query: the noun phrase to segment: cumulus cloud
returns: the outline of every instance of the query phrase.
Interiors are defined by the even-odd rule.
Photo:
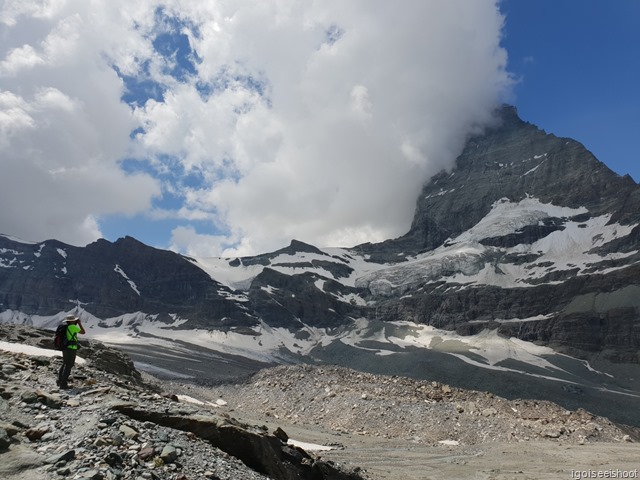
[[[410,0],[400,3],[367,0],[198,2],[147,0],[138,2],[70,0],[66,2],[6,2],[0,15],[2,37],[16,39],[0,48],[0,161],[12,170],[0,180],[0,200],[4,202],[20,193],[32,195],[30,203],[0,214],[0,231],[30,238],[48,236],[71,240],[64,232],[73,232],[76,244],[99,235],[100,220],[107,215],[147,214],[147,220],[174,218],[176,223],[167,246],[192,254],[254,254],[278,248],[295,238],[319,245],[347,246],[401,235],[408,229],[419,189],[431,175],[452,165],[467,135],[491,121],[491,112],[510,88],[505,52],[499,45],[503,19],[494,0]],[[178,199],[180,204],[169,209],[153,204],[162,193]],[[124,172],[122,160],[126,157],[135,159]]]
[[[122,82],[105,59],[107,54],[103,49],[102,25],[95,12],[89,12],[78,2],[4,2],[1,13],[0,72],[0,183],[0,231],[30,240],[56,238],[72,244],[83,245],[101,236],[99,221],[102,216],[110,214],[132,215],[150,208],[154,197],[160,194],[158,181],[150,176],[124,173],[119,163],[130,148],[129,134],[136,124],[129,107],[121,102]]]

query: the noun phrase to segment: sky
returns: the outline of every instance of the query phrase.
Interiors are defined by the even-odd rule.
[[[551,133],[579,140],[611,169],[640,181],[640,164],[633,141],[640,130],[640,54],[640,3],[635,0],[501,0],[349,0],[248,0],[197,2],[185,0],[0,0],[0,233],[32,241],[54,238],[79,247],[102,237],[113,241],[128,234],[147,244],[197,256],[251,255],[280,249],[295,238],[319,246],[349,246],[396,237],[408,231],[420,188],[434,173],[452,167],[467,137],[492,124],[494,108],[504,102],[516,105],[521,117]]]

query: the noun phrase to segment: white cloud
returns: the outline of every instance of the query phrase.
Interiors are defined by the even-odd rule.
[[[65,4],[67,0],[4,0],[0,14],[0,22],[13,27],[21,16],[30,16],[36,18],[49,18],[57,13]]]
[[[203,217],[223,231],[218,235],[197,232],[194,226],[174,228],[170,247],[186,252],[252,254],[278,248],[295,238],[321,245],[348,245],[400,235],[408,229],[419,189],[429,176],[452,164],[468,133],[489,122],[491,111],[509,88],[505,52],[499,47],[502,19],[494,0],[408,0],[400,4],[377,0],[305,2],[286,0],[200,2],[147,0],[138,2],[69,0],[65,2],[5,2],[0,13],[0,36],[16,38],[0,48],[0,75],[5,91],[0,94],[0,161],[12,168],[14,178],[0,181],[1,202],[18,194],[19,177],[33,199],[18,212],[0,213],[0,231],[29,238],[55,237],[70,241],[62,232],[73,231],[78,244],[97,234],[100,218],[107,214],[148,212],[151,218],[176,216],[202,224]],[[178,171],[198,174],[202,181],[189,187],[179,179],[168,190],[177,189],[184,205],[164,214],[151,205],[161,183],[147,174],[125,175],[117,161],[129,154],[148,159],[161,175]],[[193,75],[184,82],[169,73],[176,65],[176,55],[162,56],[152,47],[153,36],[171,27],[157,24],[158,6],[164,15],[177,18],[199,60]],[[120,101],[123,87],[111,64],[123,74],[148,78],[167,90],[163,97],[140,104],[134,111]],[[93,201],[77,202],[60,193],[72,188]],[[35,28],[32,38],[21,27],[36,19],[49,29]],[[91,181],[90,170],[101,169],[100,182]],[[144,128],[131,143],[129,133],[140,125]],[[57,209],[69,209],[64,221],[57,218]]]
[[[44,60],[31,45],[22,45],[24,46],[12,50],[7,54],[6,59],[0,62],[0,72],[7,74],[14,74],[24,68],[30,68],[46,62]]]
[[[143,175],[128,175],[121,170],[119,162],[129,151],[129,133],[136,125],[130,109],[120,102],[122,82],[106,61],[107,55],[103,49],[103,35],[120,34],[118,25],[114,24],[108,34],[80,2],[64,2],[5,2],[0,17],[6,26],[0,26],[0,36],[10,39],[15,37],[30,41],[17,46],[6,43],[6,49],[0,48],[0,81],[3,89],[0,93],[0,202],[4,207],[0,211],[0,231],[33,240],[56,238],[72,244],[83,245],[100,237],[99,218],[111,214],[132,215],[150,208],[152,198],[160,193],[158,181]],[[40,28],[34,29],[33,38],[29,38],[32,18],[28,14],[38,19]]]
[[[193,227],[186,227],[180,226],[172,230],[171,235],[171,241],[169,249],[189,255],[200,256],[219,256],[220,252],[227,248],[228,240],[226,236],[198,234]]]

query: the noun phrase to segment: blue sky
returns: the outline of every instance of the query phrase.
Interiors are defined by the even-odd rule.
[[[247,255],[278,249],[294,238],[322,246],[347,246],[402,235],[409,228],[418,191],[431,175],[451,166],[467,134],[487,122],[494,107],[506,100],[516,105],[521,117],[553,134],[576,138],[616,172],[640,180],[640,168],[634,140],[640,130],[640,54],[640,2],[633,0],[602,1],[588,0],[405,0],[401,6],[380,0],[302,2],[291,0],[240,0],[231,3],[176,0],[111,0],[52,2],[10,0],[0,6],[0,202],[11,207],[0,210],[0,232],[35,241],[54,238],[80,246],[102,237],[113,240],[129,234],[148,244],[193,255]]]
[[[534,1],[506,0],[501,5],[506,17],[506,33],[503,43],[509,55],[508,69],[520,79],[514,90],[515,102],[521,117],[556,135],[574,138],[582,143],[599,159],[619,174],[630,174],[636,182],[640,182],[640,154],[635,140],[640,132],[640,3],[636,0],[618,0],[611,2],[600,0],[538,0]]]

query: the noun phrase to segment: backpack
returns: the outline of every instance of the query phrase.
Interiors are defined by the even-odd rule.
[[[67,333],[67,329],[68,325],[64,323],[58,326],[55,333],[54,342],[54,348],[57,350],[66,350],[68,345]]]

